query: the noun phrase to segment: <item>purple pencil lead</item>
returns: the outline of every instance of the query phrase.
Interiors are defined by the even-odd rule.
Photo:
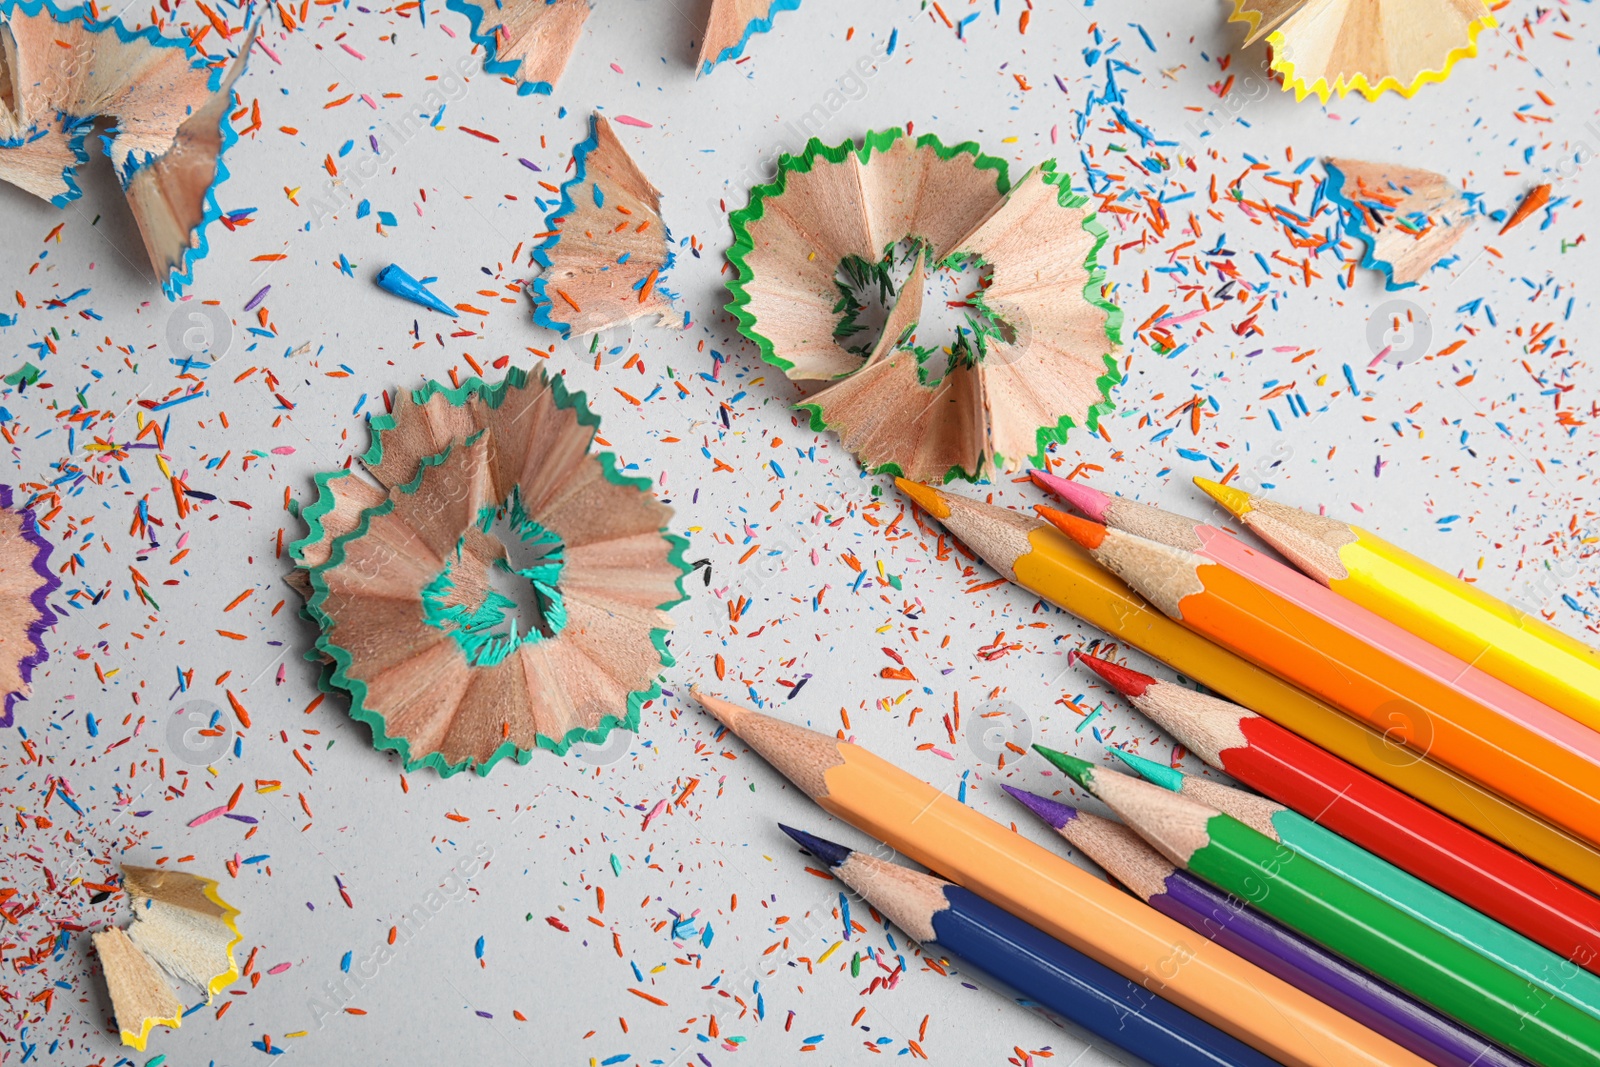
[[[1058,830],[1077,816],[1077,809],[1049,798],[1007,785],[1001,785],[1004,790],[1054,829]]]

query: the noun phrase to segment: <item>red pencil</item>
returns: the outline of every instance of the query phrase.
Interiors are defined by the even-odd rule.
[[[1372,852],[1588,970],[1600,972],[1600,900],[1555,875],[1247,709],[1093,656],[1079,655],[1079,659],[1203,761]]]

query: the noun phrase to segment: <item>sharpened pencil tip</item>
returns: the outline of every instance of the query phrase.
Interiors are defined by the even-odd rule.
[[[935,487],[897,477],[894,482],[899,489],[925,511],[937,519],[949,518],[950,508],[941,491]]]
[[[1101,657],[1079,653],[1072,662],[1082,662],[1125,697],[1136,698],[1143,696],[1150,686],[1157,683],[1158,679]]]
[[[1086,788],[1090,788],[1096,766],[1089,762],[1036,743],[1033,748],[1055,767]]]
[[[854,851],[848,847],[816,836],[780,823],[779,828],[789,836],[805,850],[831,867],[837,867],[847,861]]]
[[[1054,829],[1059,830],[1079,814],[1076,809],[1047,797],[1007,785],[1001,785],[1007,793]]]
[[[1105,509],[1117,498],[1084,484],[1059,477],[1046,471],[1034,469],[1028,471],[1028,475],[1035,485],[1076,508],[1095,521],[1105,523]]]
[[[1090,521],[1044,505],[1035,505],[1035,511],[1043,518],[1084,548],[1092,551],[1100,547],[1106,537],[1106,527],[1096,522]]]
[[[1194,484],[1200,488],[1231,514],[1237,518],[1241,518],[1252,509],[1250,494],[1238,488],[1221,484],[1201,477],[1194,477]]]
[[[737,723],[745,713],[746,709],[715,696],[705,693],[696,687],[691,687],[690,694],[698,701],[723,725],[737,733]]]
[[[1141,756],[1113,747],[1110,752],[1145,780],[1173,792],[1182,791],[1184,776],[1181,771]]]

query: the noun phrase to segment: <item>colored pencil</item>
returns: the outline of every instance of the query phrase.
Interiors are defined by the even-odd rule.
[[[875,909],[919,944],[927,957],[947,960],[964,972],[1048,1009],[1108,1043],[1152,1063],[1177,1067],[1276,1067],[1273,1060],[960,886],[859,852],[780,823],[779,827]]]
[[[1089,666],[1139,710],[1189,749],[1198,758],[1511,928],[1579,967],[1594,968],[1600,960],[1600,900],[1244,708],[1096,657],[1080,656],[1077,661]],[[1564,963],[1554,974],[1563,976],[1574,969]]]
[[[1486,672],[1343,597],[1291,567],[1252,549],[1229,531],[1039,471],[1029,471],[1034,483],[1073,505],[1091,519],[1109,527],[1195,553],[1220,564],[1334,624],[1492,710],[1586,758],[1600,770],[1600,733]]]
[[[1054,527],[1033,516],[899,479],[896,485],[1003,578],[1106,632],[1113,639],[1141,650],[1210,689],[1253,710],[1441,812],[1581,884],[1600,887],[1600,851],[1432,761],[1401,751],[1381,734],[1186,629],[1155,610]]]
[[[1034,485],[1078,510],[1095,522],[1152,540],[1197,552],[1204,552],[1204,540],[1199,531],[1218,528],[1207,526],[1203,521],[1114,494],[1106,493],[1082,482],[1061,477],[1044,470],[1031,469],[1026,473]]]
[[[1198,555],[1051,510],[1045,516],[1172,618],[1376,728],[1384,729],[1411,748],[1446,765],[1592,843],[1600,842],[1600,777],[1586,760],[1487,709],[1287,600]]]
[[[1175,866],[1124,825],[1004,784],[1005,790],[1121,884],[1152,907],[1406,1047],[1438,1067],[1512,1067],[1526,1062],[1290,930]]]
[[[1059,753],[1053,760],[1170,860],[1221,890],[1239,897],[1307,937],[1515,1053],[1546,1067],[1591,1067],[1600,1060],[1600,1021],[1524,980],[1229,815],[1129,775],[1098,772],[1092,764]]]
[[[1312,860],[1513,973],[1600,1019],[1600,979],[1453,897],[1437,889],[1300,814],[1257,795],[1183,772],[1118,748],[1110,751],[1147,781],[1182,794],[1195,801],[1224,812]]]
[[[1423,1063],[1418,1057],[1216,945],[1199,943],[1182,927],[1055,854],[1009,830],[946,793],[853,744],[698,692],[693,695],[724,725],[825,810],[921,864],[1290,1067],[1396,1067]]]
[[[1199,478],[1195,483],[1314,580],[1594,729],[1600,729],[1600,652],[1533,615],[1510,605],[1361,528],[1320,515],[1311,514]]]

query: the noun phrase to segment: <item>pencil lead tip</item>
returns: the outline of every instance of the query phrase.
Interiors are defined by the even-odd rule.
[[[1110,752],[1146,781],[1173,792],[1181,792],[1184,776],[1181,771],[1141,756],[1113,747]]]
[[[950,508],[942,492],[936,487],[896,477],[895,485],[916,504],[936,519],[944,519],[950,515]]]
[[[1241,518],[1252,509],[1250,494],[1236,487],[1225,485],[1200,477],[1194,477],[1194,484],[1204,491],[1231,514],[1237,518]]]
[[[1106,527],[1096,522],[1074,516],[1044,505],[1035,505],[1035,511],[1043,518],[1084,548],[1091,551],[1100,547],[1106,536]]]
[[[1033,748],[1055,767],[1086,788],[1090,788],[1096,766],[1089,762],[1036,743]]]
[[[830,867],[836,867],[846,862],[854,851],[846,846],[835,843],[798,829],[779,823],[779,828],[814,857],[824,862]]]
[[[375,279],[376,284],[384,290],[420,305],[454,318],[459,317],[459,313],[435,294],[424,284],[396,264],[391,264],[379,271]]]
[[[1006,792],[1052,828],[1059,830],[1078,815],[1076,809],[1047,797],[1007,785],[1001,785]]]
[[[1149,686],[1158,682],[1156,678],[1097,656],[1075,652],[1076,659],[1068,659],[1073,663],[1082,662],[1125,697],[1136,698],[1144,695]]]
[[[1034,484],[1076,508],[1095,521],[1104,523],[1106,508],[1117,498],[1082,483],[1063,478],[1043,470],[1031,469],[1027,474]]]
[[[735,704],[704,692],[697,687],[691,687],[690,694],[724,726],[737,733],[737,724],[747,710]]]

